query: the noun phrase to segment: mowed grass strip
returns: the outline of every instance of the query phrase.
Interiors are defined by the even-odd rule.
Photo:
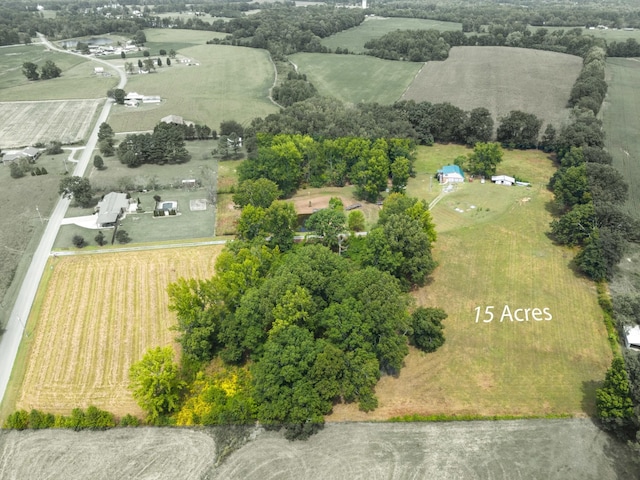
[[[608,58],[606,67],[609,86],[607,96],[601,110],[601,116],[606,134],[605,141],[607,149],[614,159],[613,164],[623,175],[630,187],[626,210],[635,217],[640,217],[640,192],[637,186],[640,182],[640,140],[637,135],[640,127],[640,98],[638,87],[640,80],[640,62],[636,59]]]
[[[193,278],[207,278],[213,275],[215,259],[223,246],[203,247],[64,257],[53,259],[51,264],[53,269],[40,311],[31,315],[38,315],[33,341],[16,407],[29,410],[35,408],[56,413],[68,414],[73,408],[94,405],[120,415],[128,413],[142,414],[127,388],[129,366],[143,356],[147,349],[173,344],[176,333],[168,329],[175,324],[175,315],[168,311],[167,285],[180,277]]]
[[[90,100],[71,100],[24,102],[0,102],[0,148],[18,147],[32,145],[38,142],[47,143],[54,140],[67,144],[75,143],[83,140],[88,134],[93,117],[103,102],[102,98]]]
[[[306,74],[308,79],[318,90],[321,95],[334,97],[346,103],[376,102],[382,104],[389,104],[399,100],[403,93],[412,82],[422,67],[423,63],[389,61],[367,56],[308,53],[299,53],[290,56],[290,60],[298,66],[299,72]]]
[[[108,122],[116,132],[152,130],[162,117],[172,114],[183,116],[187,120],[206,124],[215,130],[223,120],[235,120],[245,125],[254,117],[261,117],[277,111],[277,107],[268,100],[268,92],[274,80],[274,70],[267,51],[241,47],[217,45],[200,45],[179,50],[179,54],[198,64],[190,66],[173,62],[171,66],[158,67],[156,73],[130,76],[127,85],[127,91],[134,91],[146,95],[160,95],[164,101],[160,104],[129,108],[119,105],[112,109]]]
[[[379,38],[388,33],[398,30],[431,30],[433,29],[441,31],[461,31],[462,27],[460,23],[438,21],[436,20],[403,18],[368,17],[361,25],[335,34],[320,41],[322,45],[335,51],[336,48],[346,48],[351,52],[360,53],[365,51],[364,44],[370,40]]]
[[[569,111],[566,107],[572,86],[581,69],[582,58],[560,53],[508,47],[455,47],[450,50],[449,58],[442,62],[428,62],[404,94],[401,99],[436,103],[449,102],[467,111],[479,107],[485,107],[490,111],[497,125],[499,119],[513,110],[519,110],[536,115],[546,123],[551,123],[557,128],[569,119]]]
[[[532,182],[532,188],[509,187],[477,182],[466,183],[444,197],[432,211],[439,234],[433,253],[439,264],[430,284],[413,293],[417,305],[441,307],[450,315],[445,323],[446,344],[434,354],[424,354],[412,348],[399,377],[383,376],[376,389],[381,407],[368,415],[351,406],[338,405],[329,420],[382,419],[409,414],[548,415],[571,414],[580,416],[594,413],[595,390],[603,379],[611,357],[594,285],[571,271],[570,262],[575,252],[552,244],[547,234],[551,218],[547,208],[553,197],[545,186],[553,170],[552,163],[539,152],[507,152],[499,173],[520,175]],[[553,319],[536,321],[530,309],[527,322],[524,310],[517,313],[523,322],[515,320],[515,309],[547,308]],[[486,323],[485,309],[491,306],[494,320]],[[452,155],[457,155],[457,147],[452,147]],[[476,324],[477,307],[481,313]]]

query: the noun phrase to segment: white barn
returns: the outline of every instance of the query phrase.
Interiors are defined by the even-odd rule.
[[[497,175],[491,177],[491,181],[494,183],[504,185],[511,186],[515,183],[515,179],[516,178],[505,175]]]
[[[633,349],[640,350],[640,326],[638,325],[632,327],[625,327],[624,332],[624,341],[627,348]]]

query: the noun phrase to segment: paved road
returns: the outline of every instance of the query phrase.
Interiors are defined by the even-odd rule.
[[[21,339],[24,333],[25,323],[28,318],[36,293],[49,256],[62,221],[69,205],[70,200],[61,198],[50,217],[46,228],[39,245],[35,252],[12,311],[4,333],[0,339],[0,399],[4,397]],[[83,151],[73,171],[73,175],[82,176],[86,169],[96,144],[99,125],[107,120],[112,104],[112,100],[107,100]],[[50,48],[56,50],[73,55],[78,55],[53,46],[43,35],[38,34],[42,42]],[[126,83],[126,73],[118,71],[120,78],[119,88],[123,88]],[[95,59],[95,61],[114,67],[106,61]]]

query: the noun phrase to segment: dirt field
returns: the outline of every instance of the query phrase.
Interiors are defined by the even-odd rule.
[[[498,119],[513,110],[520,110],[537,115],[547,123],[552,123],[557,127],[568,119],[568,111],[565,107],[573,84],[582,67],[582,58],[559,53],[517,48],[499,47],[455,47],[450,50],[450,57],[445,62],[428,62],[404,94],[402,99],[437,103],[449,102],[465,110],[481,107],[487,108],[492,114],[497,127]]]
[[[219,466],[214,467],[223,446],[224,431],[156,428],[121,429],[104,432],[76,432],[56,430],[14,432],[0,432],[0,478],[11,480],[37,480],[51,478],[70,480],[175,479],[237,480],[302,479],[422,479],[491,480],[534,479],[580,480],[637,479],[639,470],[627,448],[613,440],[587,420],[531,420],[527,421],[437,423],[427,424],[329,424],[319,433],[306,441],[290,442],[277,433],[258,430],[253,433],[256,438],[228,456]]]
[[[63,479],[121,480],[126,479],[171,479],[192,480],[201,479],[204,472],[212,466],[215,452],[215,441],[205,433],[184,429],[165,429],[142,428],[138,429],[119,429],[102,432],[80,432],[57,430],[22,432],[0,432],[0,479],[11,480]]]
[[[74,143],[83,140],[87,134],[96,110],[103,100],[99,99],[91,99],[87,100],[74,100],[23,102],[0,102],[0,148],[6,148],[27,146],[40,142],[59,141],[65,144]]]
[[[168,309],[167,285],[178,278],[205,278],[213,274],[214,262],[221,246],[186,248],[53,258],[51,265],[53,270],[39,317],[22,388],[18,396],[16,408],[35,408],[56,413],[69,413],[74,407],[85,407],[92,404],[112,412],[118,416],[128,413],[142,414],[127,388],[129,366],[141,358],[148,348],[171,344],[176,334],[168,329],[175,321],[175,317]]]

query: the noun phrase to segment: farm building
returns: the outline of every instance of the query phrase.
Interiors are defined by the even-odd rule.
[[[144,95],[140,94],[136,92],[130,92],[126,94],[124,98],[125,102],[128,101],[139,101],[139,102],[143,101]]]
[[[640,350],[640,326],[637,325],[633,327],[626,327],[624,333],[625,333],[624,337],[625,347],[633,349]]]
[[[20,152],[16,152],[14,153],[7,153],[2,157],[2,161],[4,165],[8,165],[25,156]]]
[[[99,75],[99,76],[104,74],[104,67],[94,67],[94,74]]]
[[[495,176],[491,176],[491,181],[494,183],[504,185],[511,186],[515,183],[515,179],[516,178],[505,175],[499,175]]]
[[[144,103],[160,103],[161,101],[161,97],[156,95],[157,96],[143,96],[142,101]]]
[[[464,182],[464,174],[462,170],[459,166],[455,165],[448,165],[437,171],[437,177],[441,184],[452,183],[457,183]]]
[[[29,157],[32,161],[34,161],[41,155],[42,151],[43,150],[33,147],[26,147],[22,152],[23,156]]]
[[[169,124],[172,124],[181,125],[185,124],[183,117],[176,115],[168,115],[168,116],[161,118],[161,122]]]
[[[103,200],[97,204],[98,214],[97,223],[99,227],[105,227],[114,226],[122,214],[126,212],[129,206],[129,201],[124,193],[112,192],[104,196]]]

